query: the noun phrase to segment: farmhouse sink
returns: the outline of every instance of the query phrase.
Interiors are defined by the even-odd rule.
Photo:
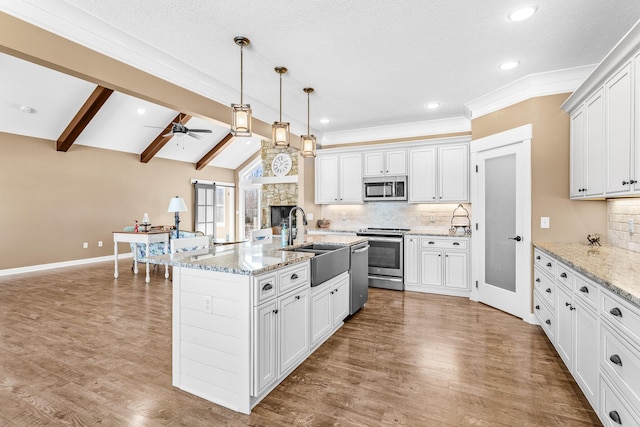
[[[315,255],[311,260],[311,287],[317,286],[349,269],[350,257],[349,246],[328,245],[324,244],[315,243],[289,249],[282,249],[286,251],[312,253]]]

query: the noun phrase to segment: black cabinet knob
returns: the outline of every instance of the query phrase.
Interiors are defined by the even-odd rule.
[[[622,313],[620,309],[616,307],[615,307],[610,310],[610,314],[617,317],[622,317]]]
[[[522,241],[522,237],[520,236],[517,236],[509,238],[508,239],[517,241],[518,242]]]
[[[300,295],[298,295],[294,298],[297,300],[300,300],[301,296],[300,298]]]
[[[564,272],[560,274],[560,277],[565,278],[567,278],[568,277],[566,273]]]
[[[272,313],[277,314],[278,313],[278,309],[276,309],[272,311],[274,312]]]
[[[535,280],[538,284],[539,283],[541,282],[540,278],[536,278]]]
[[[549,262],[545,265],[550,268],[552,267],[552,263]]]
[[[565,302],[565,306],[570,306],[571,304],[569,302]]]
[[[589,289],[585,286],[582,286],[579,290],[584,293],[588,293],[587,294],[589,293]]]
[[[629,184],[634,184],[638,182],[638,181],[631,179],[629,182]]]
[[[547,319],[545,322],[546,324],[551,325],[551,323],[550,319]]]
[[[614,410],[609,412],[609,416],[612,420],[618,424],[622,425],[622,422],[620,417],[617,411]]]
[[[541,258],[538,254],[538,256],[536,256],[536,260],[541,260]]]
[[[552,292],[550,288],[547,288],[545,291],[545,292],[550,293]]]
[[[540,306],[538,304],[537,306],[536,304],[535,309],[540,310]]]
[[[609,356],[609,360],[613,363],[621,367],[622,367],[622,362],[620,356],[616,354]]]
[[[627,185],[631,183],[628,181],[622,181],[622,185]]]
[[[571,306],[570,307],[570,311],[572,311],[576,309],[575,307]]]

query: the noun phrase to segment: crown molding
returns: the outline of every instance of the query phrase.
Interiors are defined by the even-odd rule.
[[[425,121],[374,127],[323,133],[321,147],[328,147],[332,145],[355,143],[374,141],[379,140],[394,139],[418,137],[471,131],[471,124],[470,120],[464,117],[455,117],[446,119]]]
[[[587,65],[580,67],[572,68],[528,75],[514,82],[480,97],[465,104],[465,111],[468,118],[474,119],[531,98],[575,91],[593,70],[596,65]]]

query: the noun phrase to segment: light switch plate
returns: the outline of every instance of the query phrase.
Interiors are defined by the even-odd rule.
[[[309,213],[308,215],[307,213],[307,217],[308,221],[312,221],[314,219],[314,215],[313,213]]]
[[[541,217],[540,223],[540,227],[542,228],[546,228],[546,229],[550,228],[550,218],[548,217]]]

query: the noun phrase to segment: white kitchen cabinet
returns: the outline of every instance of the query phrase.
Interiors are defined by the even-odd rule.
[[[255,331],[256,335],[255,344],[255,353],[254,380],[253,395],[258,395],[270,385],[278,376],[277,347],[277,304],[275,298],[273,301],[265,303],[256,308],[254,316],[255,320]]]
[[[431,237],[408,235],[405,239],[405,290],[463,296],[468,296],[470,291],[469,274],[469,239],[439,236]]]
[[[312,288],[311,295],[311,345],[313,349],[318,346],[343,324],[344,319],[348,316],[349,304],[349,278],[348,271],[334,278],[333,278],[318,286]]]
[[[620,195],[630,192],[637,180],[634,165],[634,143],[633,134],[634,130],[632,80],[632,71],[631,64],[627,63],[605,83],[605,102],[607,125],[605,131],[606,157],[606,174],[605,187],[607,195]]]
[[[364,160],[364,177],[392,175],[407,175],[407,149],[393,149],[395,150],[390,150],[366,152],[363,154]]]
[[[315,160],[315,202],[318,204],[359,204],[363,203],[362,165],[362,153],[342,153],[344,154],[324,155],[318,155]]]
[[[409,149],[408,202],[413,203],[429,203],[440,202],[447,203],[469,201],[469,160],[468,144],[464,144],[442,145],[433,145]]]
[[[279,344],[279,375],[285,374],[309,353],[310,348],[309,325],[309,287],[304,287],[279,299],[277,341]]]
[[[570,195],[573,199],[601,197],[604,195],[605,140],[605,111],[604,92],[601,88],[577,110],[571,116],[571,125],[570,129],[571,141],[571,172]]]

